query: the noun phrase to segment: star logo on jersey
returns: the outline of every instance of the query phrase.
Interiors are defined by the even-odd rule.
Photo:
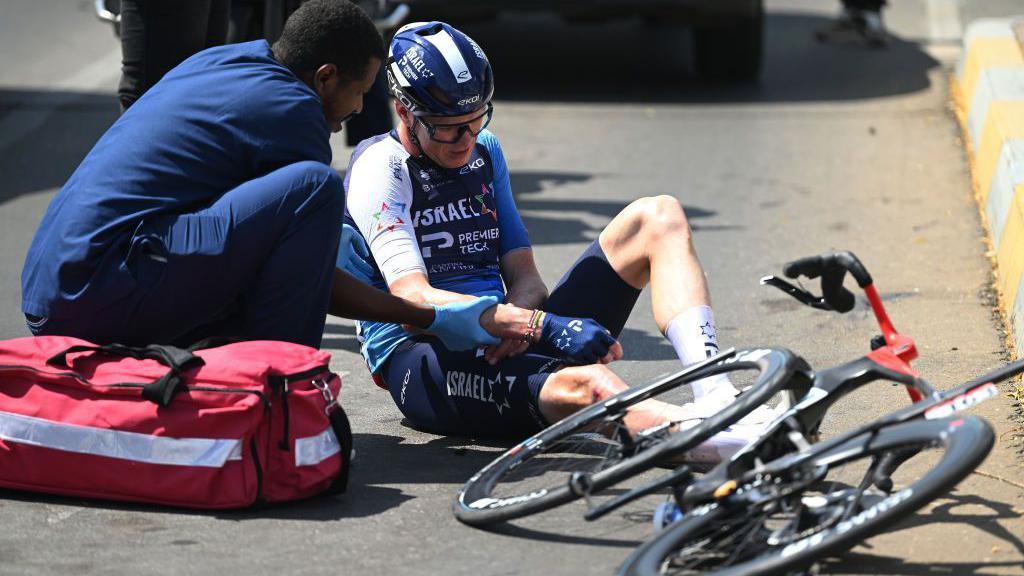
[[[375,230],[380,231],[385,230],[389,232],[394,230],[396,226],[404,223],[399,214],[403,213],[406,206],[404,203],[395,203],[389,206],[386,202],[382,202],[380,210],[372,214],[373,218],[377,225]],[[398,214],[391,214],[393,208]]]
[[[490,215],[497,221],[497,215],[496,210],[491,209],[486,205],[485,198],[490,194],[493,202],[493,196],[488,188],[486,184],[482,184],[482,194],[474,196],[480,204],[481,208],[480,210],[481,214]]]

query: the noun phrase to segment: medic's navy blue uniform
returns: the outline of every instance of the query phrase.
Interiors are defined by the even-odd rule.
[[[318,346],[322,335],[344,205],[342,179],[330,167],[329,129],[317,94],[274,58],[265,40],[208,49],[182,62],[136,102],[102,137],[52,201],[33,240],[22,273],[22,306],[34,334],[67,334],[101,342],[184,344],[209,335],[278,339]]]
[[[514,250],[531,249],[530,241],[514,203],[506,164],[497,138],[485,129],[479,136],[469,163],[458,169],[443,169],[424,158],[411,157],[394,132],[363,141],[353,153],[346,179],[347,217],[366,238],[378,272],[374,284],[383,289],[407,273],[422,272],[434,288],[478,296],[497,295],[503,302],[506,290],[500,272],[500,259]],[[381,376],[402,412],[417,427],[435,432],[496,436],[524,436],[548,425],[539,411],[538,395],[550,373],[564,366],[559,359],[530,352],[489,365],[480,351],[450,352],[433,336],[411,336],[395,324],[361,322],[362,351],[372,372]],[[593,318],[618,336],[640,292],[623,281],[610,266],[596,241],[557,285],[543,308],[558,315]]]

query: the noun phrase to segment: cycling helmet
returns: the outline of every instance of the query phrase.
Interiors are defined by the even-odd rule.
[[[488,59],[479,46],[466,35],[446,23],[434,21],[410,23],[398,30],[390,44],[387,73],[390,90],[401,103],[417,116],[457,116],[475,112],[488,104],[493,94],[493,75]]]

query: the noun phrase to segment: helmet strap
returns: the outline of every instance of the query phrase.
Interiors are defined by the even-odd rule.
[[[419,155],[418,158],[427,160],[439,168],[444,169],[442,165],[427,154],[418,137],[415,130],[418,120],[415,115],[412,115],[413,119],[412,127],[408,127],[408,133],[410,141],[414,144],[419,151]]]

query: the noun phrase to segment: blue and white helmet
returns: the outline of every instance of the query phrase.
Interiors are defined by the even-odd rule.
[[[486,106],[491,100],[494,88],[492,69],[484,52],[471,38],[446,23],[434,21],[407,24],[398,30],[390,44],[387,72],[390,90],[397,99],[414,114],[420,116],[457,116],[472,113]]]

